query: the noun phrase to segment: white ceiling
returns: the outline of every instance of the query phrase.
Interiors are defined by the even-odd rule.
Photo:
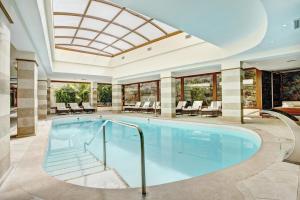
[[[293,69],[300,69],[300,53],[296,53],[294,54],[290,54],[273,57],[261,59],[246,61],[246,64],[252,67],[257,67],[258,69],[270,71],[275,71]]]

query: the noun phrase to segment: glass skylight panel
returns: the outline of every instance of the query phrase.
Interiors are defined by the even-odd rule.
[[[60,12],[77,13],[84,13],[84,11],[86,8],[88,4],[89,0],[54,0],[53,3],[53,8],[54,12]]]
[[[122,52],[121,51],[117,49],[112,47],[109,47],[105,49],[105,52],[107,52],[114,55],[115,54]]]
[[[169,34],[175,32],[179,30],[177,29],[172,27],[166,24],[156,20],[153,20],[153,24],[154,23],[160,27],[166,32]]]
[[[55,38],[55,43],[58,44],[71,44],[72,38]]]
[[[94,39],[98,33],[97,32],[93,32],[84,30],[78,30],[76,37],[86,38],[90,39]]]
[[[138,17],[126,11],[123,11],[115,20],[115,22],[123,25],[131,29],[134,29],[141,25],[145,22],[145,20],[140,18],[141,17]]]
[[[86,28],[91,29],[98,31],[101,31],[108,23],[106,22],[94,19],[85,17],[83,20],[83,21],[81,25],[82,28]]]
[[[100,50],[106,47],[107,45],[97,42],[93,42],[91,45],[91,47],[96,48]]]
[[[126,34],[129,33],[129,30],[126,29],[122,27],[112,24],[111,24],[104,32],[114,35],[118,37],[122,37]]]
[[[78,45],[86,46],[91,42],[88,40],[78,39],[74,39],[73,44]]]
[[[99,35],[97,39],[95,40],[98,41],[110,44],[111,43],[115,42],[117,39],[114,37],[109,36],[104,34],[100,34],[102,35]]]
[[[178,31],[177,29],[166,24],[156,20],[146,23],[151,18],[115,4],[109,0],[53,0],[55,36],[55,44],[65,44],[64,48],[93,53],[101,53],[107,55],[115,55],[129,49],[133,49],[152,40],[158,39],[168,34]],[[91,42],[95,37],[97,37],[95,41]],[[81,16],[75,16],[73,15],[83,15]]]
[[[55,31],[55,36],[71,36],[73,37],[76,31],[76,29],[68,29],[60,28],[56,28]]]
[[[74,16],[60,15],[55,15],[54,18],[54,25],[57,26],[67,26],[78,27],[79,23],[80,23],[81,17]]]
[[[137,46],[138,45],[140,45],[147,42],[147,40],[146,40],[142,37],[137,34],[132,32],[133,33],[131,33],[123,38],[125,40]]]
[[[114,46],[120,49],[125,50],[132,48],[132,46],[127,43],[120,40],[113,44]]]
[[[93,1],[90,6],[90,7],[87,12],[87,15],[94,16],[105,19],[110,20],[111,20],[117,15],[120,10],[119,8],[103,3],[98,2],[94,1]]]
[[[151,24],[147,23],[149,24],[147,24],[136,30],[139,33],[143,35],[149,39],[152,40],[159,38],[165,35],[164,34],[164,33]]]

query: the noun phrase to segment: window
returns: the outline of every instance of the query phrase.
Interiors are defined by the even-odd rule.
[[[219,73],[215,76],[217,76],[217,84],[216,82],[217,86],[217,101],[222,101],[222,77],[221,73]]]
[[[103,106],[111,106],[112,102],[112,85],[110,84],[105,84],[99,83],[97,87],[97,97],[98,105]]]
[[[125,105],[134,105],[138,100],[139,102],[139,97],[138,84],[132,84],[130,85],[126,85],[125,84],[124,89]]]
[[[176,81],[176,106],[178,103],[181,99],[181,78],[177,78]]]
[[[149,101],[153,102],[156,101],[160,101],[157,98],[157,82],[155,81],[156,82],[141,83],[140,86],[140,99],[142,102]]]
[[[255,108],[257,107],[256,92],[256,69],[248,69],[244,70],[243,91],[243,99],[244,107],[247,108]]]
[[[212,75],[203,75],[201,76],[189,77],[184,79],[184,96],[186,101],[192,101],[201,100],[203,101],[203,105],[209,105],[210,103],[213,99],[213,89],[212,84],[213,86],[213,80]]]

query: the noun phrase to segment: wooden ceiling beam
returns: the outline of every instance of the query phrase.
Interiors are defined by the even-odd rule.
[[[92,43],[93,42],[97,39],[95,38],[98,38],[101,34],[102,33],[114,22],[114,21],[125,9],[126,8],[121,8],[123,9],[119,9],[121,10],[113,17],[111,21],[109,21],[107,25],[104,27],[103,28],[94,38],[88,45],[89,47]]]
[[[72,36],[55,36],[55,38],[61,38],[64,39],[62,38],[71,39],[74,37]],[[88,41],[92,41],[92,39],[81,37],[75,37],[75,39],[79,39]],[[99,43],[105,45],[109,45],[109,44],[104,42],[98,41],[97,40],[94,42]],[[117,47],[113,46],[111,47],[119,51],[121,51],[123,50]]]
[[[75,37],[76,37],[79,30],[79,28],[80,28],[82,23],[89,8],[91,4],[92,0],[89,0],[89,1],[84,11],[83,16],[82,16],[79,24],[74,35],[74,37],[71,42],[71,44],[73,44]]]
[[[78,27],[68,26],[54,26],[55,29],[75,29]],[[92,31],[90,32],[100,33],[100,31],[98,30],[86,28],[80,27],[79,30]],[[120,39],[114,35],[107,33],[104,32],[101,34],[106,35],[112,37],[116,39]],[[122,41],[127,43],[133,47],[136,46],[130,42],[126,40],[122,39]]]
[[[60,45],[55,45],[55,48],[58,49],[70,51],[81,53],[89,54],[94,55],[107,57],[111,57],[113,56],[105,55],[103,54],[90,52],[81,50],[77,50],[69,48],[58,46]]]
[[[105,53],[107,53],[102,55],[110,54],[108,55],[112,57],[113,55],[113,54],[103,51],[100,49],[92,47],[84,46],[85,45],[70,44],[59,43],[54,46],[57,46],[62,45],[66,46],[75,47],[81,47],[90,49],[98,51]],[[92,51],[91,53],[93,53]]]

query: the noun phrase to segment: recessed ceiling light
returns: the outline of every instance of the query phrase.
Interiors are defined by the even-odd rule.
[[[297,60],[289,60],[286,62],[295,62]]]
[[[283,24],[282,27],[285,27],[283,28],[287,27],[287,24]]]

